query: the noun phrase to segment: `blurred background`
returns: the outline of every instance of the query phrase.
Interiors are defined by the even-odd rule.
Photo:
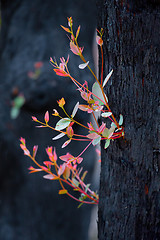
[[[84,146],[80,143],[71,143],[68,148],[62,152],[60,147],[64,141],[53,142],[52,139],[56,134],[50,130],[46,129],[37,129],[32,121],[31,116],[36,116],[39,120],[43,120],[44,114],[47,110],[52,113],[53,108],[57,108],[57,102],[61,97],[65,97],[67,110],[70,114],[76,103],[80,98],[76,88],[69,79],[56,76],[49,62],[49,58],[55,56],[57,60],[64,55],[65,59],[70,54],[69,68],[72,75],[78,79],[82,83],[86,80],[91,83],[93,79],[87,70],[79,70],[78,65],[82,62],[78,57],[73,55],[69,48],[69,40],[64,31],[59,25],[67,26],[67,17],[73,16],[74,26],[75,31],[80,24],[81,28],[79,39],[80,46],[84,46],[84,56],[90,62],[93,69],[93,40],[96,27],[96,0],[60,0],[56,1],[50,0],[1,0],[0,39],[0,155],[0,239],[5,240],[83,240],[88,240],[88,232],[94,233],[93,225],[88,231],[90,225],[92,208],[89,206],[83,206],[79,209],[77,208],[78,204],[66,196],[58,196],[59,184],[42,178],[43,174],[28,174],[28,168],[33,164],[30,159],[25,156],[19,146],[19,137],[25,137],[29,150],[35,145],[39,145],[37,157],[39,163],[48,159],[44,149],[49,146],[56,146],[58,155],[68,152],[70,152],[74,155],[80,153]],[[93,183],[95,152],[91,148],[86,154],[84,162],[85,167],[89,172],[85,182]],[[89,121],[87,114],[77,114],[77,119],[82,122]],[[53,125],[56,123],[52,117]]]

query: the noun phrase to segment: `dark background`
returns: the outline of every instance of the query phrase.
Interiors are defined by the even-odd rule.
[[[56,76],[49,62],[50,57],[56,56],[57,60],[64,55],[66,59],[69,52],[70,56],[69,71],[82,82],[86,80],[90,82],[92,79],[87,71],[79,71],[77,66],[81,63],[80,59],[72,54],[69,50],[69,40],[60,25],[67,26],[67,17],[73,16],[75,31],[80,23],[81,26],[80,39],[81,46],[84,46],[84,56],[92,63],[92,51],[93,37],[96,26],[96,7],[95,0],[82,1],[62,0],[57,1],[27,0],[3,0],[1,3],[1,18],[2,22],[0,36],[0,144],[0,239],[5,240],[36,240],[41,239],[46,240],[50,239],[55,240],[83,240],[88,239],[88,227],[90,220],[91,207],[85,206],[77,210],[77,203],[65,196],[58,196],[59,185],[54,182],[49,181],[42,178],[42,174],[33,174],[29,175],[27,168],[32,164],[31,160],[25,156],[19,146],[19,139],[21,136],[25,138],[29,149],[35,145],[39,145],[38,155],[39,162],[47,160],[45,148],[52,145],[57,147],[57,151],[59,156],[62,141],[53,142],[51,137],[55,136],[54,132],[47,129],[37,129],[31,119],[31,116],[35,116],[42,121],[44,114],[47,109],[51,113],[53,108],[57,108],[56,100],[62,97],[66,99],[68,111],[71,112],[79,97],[78,91],[76,95],[75,88],[68,79]],[[23,94],[25,98],[25,103],[16,119],[11,119],[10,114],[13,102],[17,94]],[[94,165],[94,153],[91,149],[87,154],[84,164],[89,171],[87,182],[91,182]],[[35,80],[28,77],[28,72],[34,70],[34,63],[41,60],[43,64],[39,78]],[[84,148],[80,143],[73,143],[64,153],[70,151],[74,154],[78,154]],[[77,115],[81,121],[87,120],[87,116]]]

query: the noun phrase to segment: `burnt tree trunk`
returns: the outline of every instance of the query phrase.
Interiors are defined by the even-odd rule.
[[[156,240],[160,239],[160,178],[159,139],[158,133],[159,127],[159,110],[158,106],[159,96],[159,79],[158,74],[160,71],[160,47],[159,43],[160,35],[160,1],[142,1],[126,0],[122,1],[104,0],[98,1],[99,13],[99,28],[104,27],[104,35],[105,75],[112,69],[114,69],[114,73],[106,89],[110,106],[118,120],[120,112],[124,117],[125,138],[112,142],[110,147],[105,151],[103,141],[102,144],[102,161],[100,181],[100,195],[98,228],[99,232],[99,240]]]

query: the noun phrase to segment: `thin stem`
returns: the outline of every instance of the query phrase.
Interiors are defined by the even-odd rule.
[[[100,49],[101,47],[101,53],[102,61],[101,65],[102,63],[101,70],[101,85],[102,87],[103,79],[103,66],[104,62],[103,57],[103,49],[101,44]]]
[[[93,117],[99,129],[99,125],[95,116],[94,112],[92,112]]]
[[[74,122],[83,127],[87,129],[88,131],[89,129],[89,128],[82,124],[78,122],[72,118],[68,115],[64,108],[62,108],[64,112],[72,122]]]
[[[90,145],[91,145],[92,141],[86,146],[86,148],[75,158],[78,158],[87,150]]]

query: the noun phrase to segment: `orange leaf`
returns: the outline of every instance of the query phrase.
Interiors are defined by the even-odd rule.
[[[59,190],[59,194],[67,194],[69,192],[65,189],[61,189],[63,190]]]
[[[67,28],[61,25],[61,26],[66,32],[70,33],[71,31],[70,32],[69,28]]]

